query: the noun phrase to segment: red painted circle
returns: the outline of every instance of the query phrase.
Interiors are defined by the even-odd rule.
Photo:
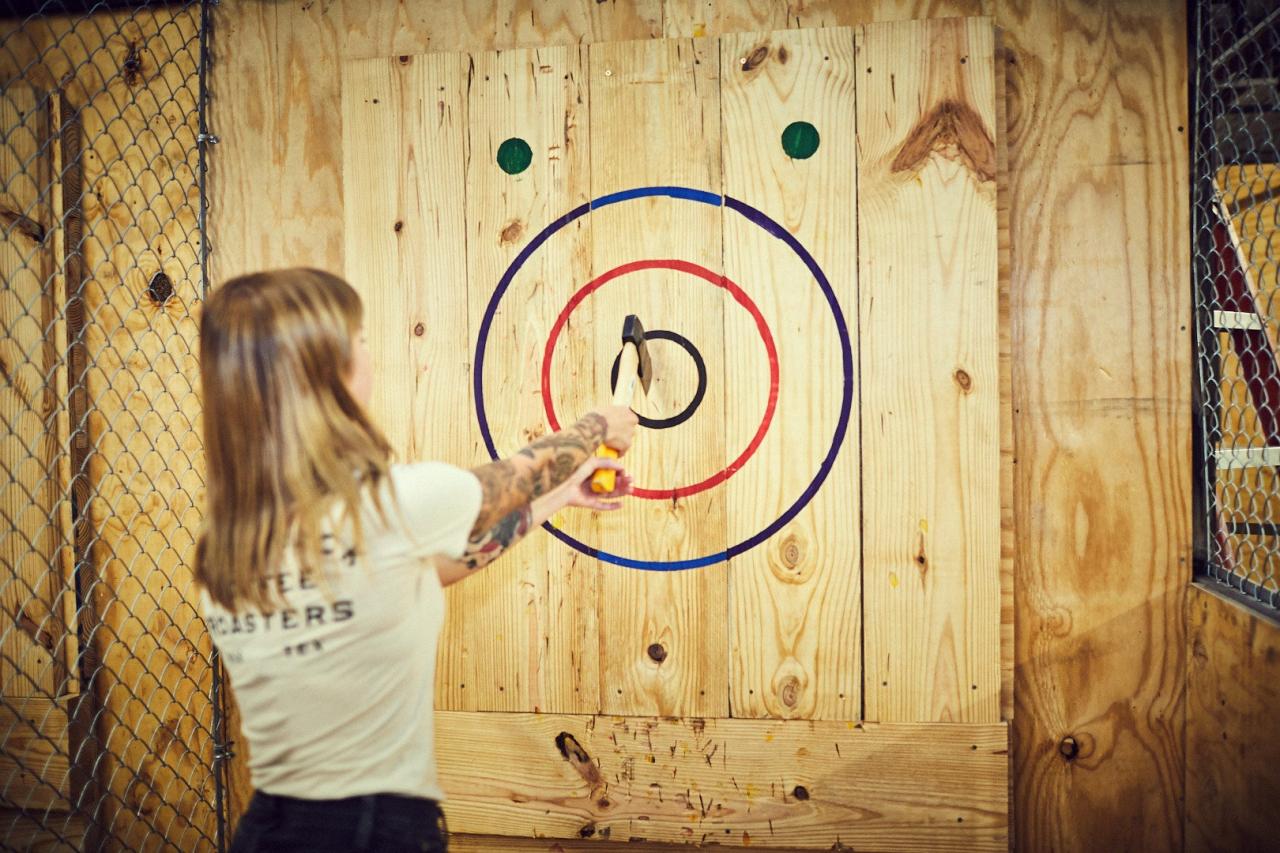
[[[571,313],[591,294],[607,283],[628,273],[649,269],[667,269],[689,273],[727,291],[753,317],[766,351],[770,372],[770,391],[762,421],[746,449],[727,467],[702,481],[674,489],[654,489],[634,488],[633,495],[643,498],[662,500],[692,495],[724,482],[744,465],[758,449],[770,425],[776,407],[779,385],[778,357],[773,337],[766,321],[756,305],[737,284],[697,264],[678,260],[644,260],[621,265],[601,274],[574,293],[555,321],[545,346],[541,374],[541,392],[548,421],[553,431],[561,430],[552,403],[551,384],[551,361],[558,338]]]

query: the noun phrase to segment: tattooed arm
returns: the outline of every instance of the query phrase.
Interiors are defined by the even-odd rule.
[[[619,508],[615,500],[631,491],[631,481],[616,461],[595,457],[591,457],[574,471],[568,480],[540,498],[499,520],[495,526],[479,535],[473,534],[469,540],[466,551],[460,561],[437,559],[437,567],[442,585],[447,586],[494,561],[534,528],[540,525],[565,506],[576,506],[605,511]],[[619,472],[615,491],[608,495],[594,495],[589,488],[592,476],[599,468],[608,468]]]
[[[473,469],[483,488],[481,509],[472,531],[472,537],[481,536],[517,511],[559,486],[604,443],[622,452],[629,447],[637,418],[630,410],[623,407],[610,407],[585,416],[569,428],[537,440],[511,457]]]

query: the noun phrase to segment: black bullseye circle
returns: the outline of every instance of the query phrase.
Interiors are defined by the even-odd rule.
[[[640,425],[650,429],[667,429],[678,425],[688,420],[694,414],[704,398],[707,385],[707,374],[704,361],[700,353],[690,341],[677,333],[664,330],[646,330],[644,336],[646,340],[666,340],[676,343],[686,351],[693,361],[697,371],[697,388],[691,400],[682,411],[668,418],[656,419],[637,414]],[[611,392],[616,389],[621,355],[621,351],[613,363],[611,370],[610,383]]]

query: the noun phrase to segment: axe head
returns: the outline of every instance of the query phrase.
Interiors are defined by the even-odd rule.
[[[645,339],[645,331],[637,315],[627,315],[624,321],[622,332],[622,343],[624,347],[628,344],[635,345],[638,354],[639,366],[638,375],[643,388],[647,393],[651,383],[653,370]]]

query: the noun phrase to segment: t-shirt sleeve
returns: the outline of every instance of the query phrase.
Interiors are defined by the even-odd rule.
[[[405,524],[405,532],[413,551],[422,556],[443,555],[457,560],[464,553],[470,532],[478,518],[482,499],[481,485],[474,473],[442,462],[419,462],[410,464],[393,465],[390,474],[400,516]]]

